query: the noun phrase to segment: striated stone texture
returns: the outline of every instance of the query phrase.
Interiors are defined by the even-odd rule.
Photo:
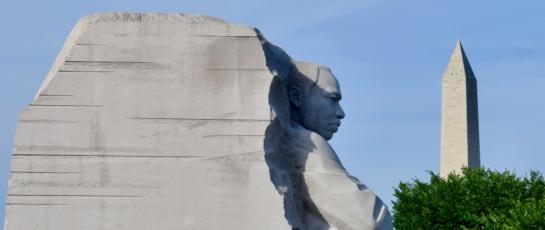
[[[290,71],[278,71],[271,85],[269,100],[275,116],[268,128],[265,137],[265,158],[269,168],[272,182],[284,199],[285,217],[295,230],[318,230],[341,229],[346,230],[377,229],[392,230],[392,219],[387,207],[369,188],[347,172],[333,148],[327,143],[337,131],[345,114],[339,102],[342,97],[339,83],[329,68],[310,63],[291,61],[292,65],[284,64],[280,66],[291,66]],[[278,58],[271,62],[278,63]],[[271,69],[278,65],[273,64]]]
[[[480,167],[479,129],[478,118],[477,82],[466,55],[460,42],[458,41],[454,50],[447,68],[444,75],[442,85],[442,109],[441,132],[441,153],[440,176],[445,177],[451,172],[459,172],[461,168],[465,166],[471,168]]]
[[[139,230],[209,229],[290,229],[284,215],[282,199],[271,184],[263,150],[264,131],[270,122],[270,110],[267,98],[272,76],[267,67],[261,42],[254,28],[230,24],[212,17],[171,14],[112,14],[89,15],[80,20],[69,36],[53,67],[33,101],[20,115],[11,166],[5,225],[5,230],[60,229],[72,230],[123,229]]]
[[[174,14],[111,14],[88,15],[76,25],[34,100],[20,115],[13,154],[6,212],[5,230],[55,229],[101,230],[244,229],[252,230],[281,229],[391,229],[391,217],[385,205],[372,191],[346,172],[335,152],[327,142],[337,130],[344,115],[339,103],[340,91],[337,80],[327,68],[294,61],[281,49],[270,43],[254,28],[230,24],[212,17]],[[315,79],[314,95],[317,103],[305,110],[311,124],[285,115],[294,112],[287,96],[294,72]],[[335,100],[317,93],[338,93]],[[313,111],[321,111],[323,119],[315,119]]]

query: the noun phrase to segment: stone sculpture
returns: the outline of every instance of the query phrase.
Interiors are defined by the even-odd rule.
[[[348,176],[336,158],[326,140],[336,129],[340,115],[325,129],[310,129],[304,120],[289,120],[288,91],[275,89],[284,86],[282,78],[298,71],[308,76],[314,65],[299,64],[293,69],[293,61],[280,49],[272,45],[254,28],[231,24],[215,18],[195,15],[106,13],[86,16],[74,27],[58,57],[31,104],[20,114],[12,158],[4,230],[54,229],[59,230],[116,230],[229,229],[274,230],[296,228],[309,229],[322,229],[327,226],[343,229],[371,225],[350,225],[354,223],[387,223],[388,213],[374,195]],[[305,168],[292,178],[305,183],[283,184],[273,176],[277,189],[288,189],[282,198],[271,183],[270,172],[281,174],[286,158],[265,160],[264,150],[275,150],[274,140],[283,142],[288,139],[267,137],[265,142],[274,148],[264,147],[264,135],[275,131],[280,133],[291,127],[289,134],[306,136],[303,143],[290,143],[290,147],[308,155],[298,154],[293,156],[306,157]],[[286,202],[289,193],[295,202],[301,201],[299,191],[311,198],[316,208],[309,212],[300,209],[297,203]],[[318,160],[328,163],[319,169]],[[319,77],[329,73],[324,67]],[[331,74],[327,85],[335,82]],[[275,115],[271,123],[271,104]],[[293,219],[304,212],[305,218]],[[308,149],[309,144],[315,145],[317,149]],[[322,88],[325,82],[317,81]],[[295,190],[291,187],[305,185]]]
[[[275,58],[268,58],[268,65],[276,75],[271,85],[269,98],[273,113],[272,123],[268,126],[264,144],[267,163],[270,169],[271,180],[284,199],[285,215],[293,229],[317,229],[392,229],[391,217],[387,208],[379,198],[363,184],[347,173],[335,152],[327,142],[337,130],[345,114],[339,103],[342,97],[338,81],[329,69],[315,64],[293,61],[279,48],[265,42],[266,51],[276,54]]]

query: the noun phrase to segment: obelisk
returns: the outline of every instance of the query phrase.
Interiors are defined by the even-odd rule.
[[[441,132],[441,152],[440,175],[445,178],[450,172],[459,172],[462,167],[475,168],[480,166],[480,159],[478,115],[477,83],[473,72],[460,41],[458,41],[454,50],[447,68],[444,74],[442,82],[442,109]]]

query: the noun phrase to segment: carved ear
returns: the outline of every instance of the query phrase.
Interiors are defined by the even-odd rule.
[[[302,100],[302,92],[300,88],[292,85],[293,86],[289,86],[288,91],[288,96],[291,103],[292,104],[297,108],[301,106]]]

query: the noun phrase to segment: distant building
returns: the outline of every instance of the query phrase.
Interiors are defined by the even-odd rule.
[[[468,60],[459,40],[454,50],[447,68],[444,74],[442,82],[442,108],[441,131],[441,152],[440,175],[445,178],[450,172],[459,172],[462,167],[466,166],[470,168],[480,167],[479,127],[478,116],[477,82]]]

